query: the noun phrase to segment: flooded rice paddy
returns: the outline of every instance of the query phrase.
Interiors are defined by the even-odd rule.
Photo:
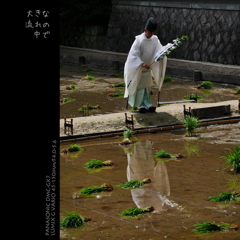
[[[70,212],[75,211],[82,215],[91,219],[85,226],[77,229],[60,229],[61,239],[135,239],[139,240],[178,239],[229,239],[240,239],[240,230],[235,231],[198,234],[192,232],[194,224],[207,221],[219,224],[223,222],[240,226],[240,202],[235,202],[224,204],[211,202],[204,199],[215,196],[224,191],[240,191],[240,174],[233,174],[229,168],[224,167],[225,161],[219,157],[226,156],[226,148],[233,148],[233,144],[240,144],[240,123],[203,127],[197,130],[194,137],[188,138],[184,137],[185,131],[179,130],[159,132],[155,134],[136,134],[136,142],[126,149],[119,145],[121,139],[117,137],[75,142],[82,147],[84,151],[60,154],[60,220],[64,217],[65,211]],[[106,182],[114,187],[113,192],[105,192],[87,197],[82,196],[78,193],[82,188],[101,185]],[[146,213],[137,218],[125,218],[120,215],[123,211],[131,207],[144,208],[148,206],[153,206],[155,210],[153,213]],[[115,165],[92,171],[84,169],[83,165],[91,159],[112,160]],[[149,177],[152,182],[137,189],[123,189],[116,186],[133,179],[142,180]],[[154,154],[162,149],[172,154],[181,154],[185,157],[178,159],[155,159]],[[60,151],[67,148],[73,143],[60,143]]]
[[[82,104],[86,105],[87,103],[93,106],[100,105],[101,109],[91,110],[89,115],[95,115],[113,113],[122,112],[126,109],[127,99],[122,97],[108,97],[108,93],[116,93],[120,92],[124,93],[124,88],[109,88],[109,85],[124,82],[124,78],[118,77],[120,71],[96,69],[92,72],[86,72],[87,66],[80,66],[77,64],[72,64],[62,63],[60,69],[60,99],[68,97],[75,101],[64,103],[60,103],[60,119],[65,117],[69,118],[80,117],[82,116],[78,109],[82,107]],[[218,102],[239,99],[239,96],[230,94],[231,91],[236,91],[238,87],[233,85],[213,83],[213,89],[197,89],[196,86],[202,83],[192,81],[194,80],[176,78],[172,77],[173,82],[164,83],[161,92],[159,101],[162,102],[177,101],[184,100],[185,96],[191,92],[196,93],[204,98],[198,102],[205,103]],[[152,92],[151,99],[154,106],[157,106],[158,96],[158,91],[155,82],[151,88]],[[95,77],[96,81],[81,80],[88,75],[87,74]],[[72,84],[74,84],[76,88],[75,90],[66,90],[66,87]],[[132,108],[129,104],[128,109]]]

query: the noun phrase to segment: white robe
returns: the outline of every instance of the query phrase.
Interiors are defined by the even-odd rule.
[[[152,84],[152,79],[148,77],[150,73],[154,78],[160,92],[163,83],[166,69],[167,60],[166,56],[159,61],[155,62],[151,65],[149,71],[141,66],[144,63],[151,64],[154,60],[153,58],[155,54],[162,46],[157,36],[155,34],[150,38],[146,38],[145,33],[142,34],[135,37],[136,38],[132,46],[128,55],[127,60],[124,67],[124,79],[126,87],[125,88],[125,93],[124,98],[134,95],[137,89],[150,87]]]

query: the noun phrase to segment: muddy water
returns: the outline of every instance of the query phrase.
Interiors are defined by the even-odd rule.
[[[77,142],[84,150],[79,153],[60,154],[60,217],[64,218],[64,211],[77,211],[81,214],[92,219],[86,226],[78,229],[61,229],[62,239],[167,239],[213,239],[240,239],[240,230],[232,232],[219,232],[208,234],[192,234],[193,225],[199,222],[208,221],[218,223],[225,222],[240,225],[240,202],[234,202],[230,204],[222,204],[205,201],[206,198],[225,191],[240,191],[240,174],[233,174],[228,168],[224,171],[218,171],[224,168],[224,161],[219,158],[226,155],[225,148],[233,148],[232,144],[236,144],[240,137],[240,124],[231,124],[212,127],[205,127],[198,130],[193,138],[183,138],[184,131],[160,132],[156,134],[142,134],[136,135],[138,141],[128,149],[119,146],[120,139],[116,137],[105,139],[90,140],[85,142]],[[95,195],[88,198],[79,195],[78,191],[85,187],[94,186],[99,186],[104,183],[109,183],[114,187],[114,191]],[[154,213],[145,214],[138,218],[124,218],[120,216],[123,210],[133,207],[145,207],[152,206],[156,209]],[[112,167],[101,168],[97,171],[91,171],[83,169],[83,165],[91,159],[111,160],[116,164]],[[142,180],[147,177],[151,179],[152,183],[146,184],[141,188],[130,190],[116,187],[121,183],[134,179]],[[182,154],[184,158],[167,160],[154,158],[155,153],[163,149],[173,154]],[[60,144],[60,150],[69,147],[69,143]]]
[[[90,104],[94,106],[99,104],[102,108],[99,110],[94,110],[90,111],[90,115],[106,114],[110,113],[123,112],[126,107],[127,99],[122,97],[108,98],[108,94],[111,93],[124,92],[124,88],[108,88],[110,84],[125,82],[122,78],[110,76],[113,74],[117,74],[120,72],[115,72],[112,70],[95,69],[95,72],[87,74],[97,77],[95,81],[80,80],[87,75],[86,71],[87,66],[81,67],[75,64],[62,64],[63,67],[60,68],[60,97],[63,98],[68,97],[75,100],[64,104],[60,104],[60,118],[64,118],[64,116],[73,118],[82,116],[78,109],[82,107],[82,104]],[[198,101],[200,102],[216,102],[239,99],[239,96],[230,94],[230,91],[237,91],[237,86],[228,86],[223,84],[213,83],[213,89],[211,90],[195,88],[196,84],[193,80],[181,79],[177,78],[173,78],[173,83],[164,83],[161,92],[159,101],[162,102],[183,100],[185,96],[191,92],[196,92],[205,99]],[[152,85],[152,91],[151,100],[154,106],[157,106],[158,96],[158,92],[156,84]],[[65,89],[71,84],[75,84],[77,89],[73,91]]]

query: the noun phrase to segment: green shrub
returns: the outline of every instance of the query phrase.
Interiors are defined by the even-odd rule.
[[[66,213],[66,217],[61,220],[60,221],[60,227],[65,228],[76,228],[80,227],[84,225],[84,218],[82,216],[75,212],[70,213],[68,212],[64,212]]]
[[[205,81],[201,83],[201,87],[204,87],[206,89],[211,89],[213,85],[212,82],[208,81]]]
[[[234,150],[228,149],[229,148],[225,149],[231,152],[227,153],[226,152],[227,156],[222,156],[221,158],[227,159],[226,160],[226,161],[224,165],[224,166],[229,165],[231,165],[232,166],[235,173],[236,173],[238,169],[240,166],[240,145],[236,145],[238,144],[234,145],[232,146],[234,146]]]
[[[189,136],[193,136],[192,135],[194,131],[194,129],[198,127],[198,124],[199,122],[197,117],[192,117],[188,115],[187,116],[185,119],[181,120],[182,121],[184,126],[186,128],[186,132]]]
[[[171,154],[168,152],[164,150],[159,150],[161,151],[158,151],[154,157],[155,158],[171,158]]]

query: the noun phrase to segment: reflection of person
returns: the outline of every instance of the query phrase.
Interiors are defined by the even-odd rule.
[[[139,180],[141,181],[145,178],[150,178],[152,183],[145,184],[143,188],[139,189],[135,189],[131,190],[133,200],[138,208],[144,208],[148,206],[153,206],[156,212],[161,212],[164,205],[165,204],[172,206],[177,205],[170,202],[166,197],[170,195],[170,187],[167,170],[165,163],[161,162],[157,162],[153,159],[152,152],[152,147],[153,143],[147,140],[144,147],[140,141],[134,146],[134,151],[133,155],[127,154],[128,159],[127,176],[128,181],[133,180]],[[147,191],[152,190],[154,191]]]
[[[133,107],[137,107],[142,114],[147,111],[154,112],[156,108],[152,106],[151,98],[150,95],[152,83],[152,74],[154,79],[160,91],[163,82],[166,68],[167,58],[166,56],[159,61],[155,62],[150,66],[153,61],[154,56],[158,50],[162,48],[162,46],[158,38],[154,33],[157,28],[157,22],[153,18],[149,18],[147,22],[143,33],[137,36],[131,48],[126,61],[124,69],[125,93],[124,98],[128,97],[128,103]]]

